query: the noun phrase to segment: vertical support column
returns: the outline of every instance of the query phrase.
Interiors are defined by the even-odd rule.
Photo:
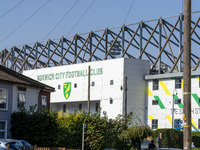
[[[143,27],[143,21],[141,21],[140,24],[140,48],[139,52],[140,50],[139,56],[141,54],[142,50],[142,41],[143,33],[142,35],[143,31],[142,33]],[[141,58],[142,60],[142,55]]]
[[[48,43],[48,60],[50,59],[50,48],[51,40],[49,38]],[[48,61],[48,64],[47,66],[49,67],[50,65],[50,61]]]
[[[180,33],[179,37],[180,35],[179,46],[179,55],[183,47],[182,45],[183,39],[183,34],[182,36],[183,28],[182,24],[183,20],[183,14],[181,13],[179,17],[180,17],[180,19],[179,24],[180,22],[179,26],[180,25],[179,29],[180,27],[179,35]],[[180,73],[182,69],[181,60],[182,62],[182,55],[179,60],[179,66],[178,64],[179,68]]]
[[[36,47],[35,60],[37,60],[38,54],[38,40],[36,43]],[[35,66],[35,70],[37,68],[37,64],[39,63],[36,62]]]
[[[162,18],[160,18],[159,21],[159,45],[158,54],[159,54],[162,48],[162,35],[161,37],[162,33]],[[158,61],[158,74],[162,73],[161,72],[161,55]]]
[[[78,35],[76,33],[75,38],[75,53],[74,58],[76,58],[77,52],[77,45]],[[75,65],[77,63],[77,59],[75,59]]]
[[[12,49],[12,56],[11,59],[12,57],[11,61],[11,65],[14,61],[15,51],[15,46],[13,46]],[[16,65],[13,65],[12,68],[12,70],[14,70],[14,66]]]
[[[23,67],[25,71],[26,69],[26,61],[25,63],[26,57],[26,49],[27,47],[25,43],[24,48],[24,57],[23,55],[24,66]]]
[[[108,51],[108,28],[106,28],[105,33],[105,57]]]
[[[121,48],[122,53],[121,51],[121,57],[123,55],[124,51],[124,44],[125,32],[124,34],[125,30],[125,25],[123,25],[122,28],[122,50]]]
[[[61,59],[63,56],[63,46],[64,42],[63,44],[64,40],[64,37],[62,37],[61,40]],[[63,64],[63,60],[62,58],[61,65],[62,67]]]
[[[92,51],[92,42],[93,32],[91,30],[90,35],[90,49],[89,54],[91,57]],[[91,62],[91,59],[90,60]]]

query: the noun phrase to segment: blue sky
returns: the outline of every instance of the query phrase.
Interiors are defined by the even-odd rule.
[[[102,29],[125,25],[139,22],[143,20],[144,21],[165,17],[177,15],[183,12],[183,4],[184,0],[0,0],[0,27],[1,31],[0,36],[0,51],[7,47],[8,49],[13,46],[17,46],[32,43],[43,40],[59,38],[63,36],[73,35]],[[192,11],[200,11],[200,0],[192,0]],[[56,25],[56,27],[52,32],[52,30]],[[67,15],[64,17],[65,13]],[[61,21],[62,17],[64,19]],[[132,6],[130,10],[131,4]]]

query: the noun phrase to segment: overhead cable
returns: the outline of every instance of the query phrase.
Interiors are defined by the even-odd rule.
[[[13,10],[23,2],[25,0],[20,1],[18,4],[17,4],[4,13],[5,14],[0,15],[0,19],[1,18],[3,17],[11,11]]]
[[[80,0],[77,0],[74,4],[70,9],[71,10],[68,10],[66,14],[60,19],[62,20],[59,20],[59,21],[52,29],[43,39],[44,40],[50,35],[61,22],[69,13],[75,6],[79,1]]]
[[[1,43],[9,37],[22,26],[29,20],[38,12],[51,0],[48,0],[38,9],[28,18],[21,24],[11,32],[3,39],[0,41],[0,43]]]
[[[96,0],[93,0],[93,1],[87,9],[79,19],[76,23],[68,34],[69,35],[74,29],[78,24],[80,21],[91,7],[95,1]]]

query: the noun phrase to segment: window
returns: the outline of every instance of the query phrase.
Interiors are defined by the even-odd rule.
[[[47,105],[47,97],[45,96],[41,96],[41,105],[42,107],[46,107]]]
[[[152,129],[157,129],[158,127],[158,120],[157,119],[153,119],[152,122]]]
[[[112,80],[110,80],[110,85],[113,85],[114,83],[114,81]]]
[[[83,110],[82,109],[82,104],[79,104],[79,111]]]
[[[153,80],[153,90],[158,90],[159,88],[158,80]]]
[[[158,100],[152,100],[152,105],[158,105]]]
[[[199,99],[199,104],[200,102],[200,97]]]
[[[64,104],[63,107],[63,112],[66,112],[66,104]]]
[[[7,106],[8,98],[7,94],[8,96],[7,89],[0,89],[0,110],[4,110],[8,109]]]
[[[174,122],[174,129],[181,129],[181,122],[182,124],[181,119],[175,119]]]
[[[177,104],[181,104],[181,99],[175,99],[174,103]]]
[[[95,86],[95,82],[91,82],[93,83],[90,85]]]
[[[198,119],[198,129],[200,129],[200,119]]]
[[[77,83],[75,83],[74,86],[74,88],[77,88]]]
[[[20,110],[20,111],[24,109],[25,107],[26,96],[26,92],[24,91],[19,91],[18,94],[18,110]]]
[[[113,104],[113,100],[114,99],[110,98],[110,104]]]
[[[62,88],[60,87],[62,86],[58,85],[58,89]]]
[[[6,135],[7,135],[6,130],[7,132],[7,122],[5,121],[0,120],[0,138],[7,138]]]
[[[176,78],[175,81],[175,89],[180,89],[181,87],[181,78]]]
[[[96,102],[95,107],[96,112],[99,112],[99,103],[97,103]]]

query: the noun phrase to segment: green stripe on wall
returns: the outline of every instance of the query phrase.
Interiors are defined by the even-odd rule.
[[[165,108],[162,102],[158,96],[154,96],[155,99],[158,100],[158,105],[159,105],[161,109],[165,109]]]
[[[196,102],[199,106],[200,108],[199,98],[197,94],[192,94],[192,95]]]
[[[179,108],[183,108],[183,104],[181,103],[182,104],[178,104]],[[177,95],[174,95],[174,99],[179,99]],[[173,95],[172,94],[172,96],[173,96]]]

